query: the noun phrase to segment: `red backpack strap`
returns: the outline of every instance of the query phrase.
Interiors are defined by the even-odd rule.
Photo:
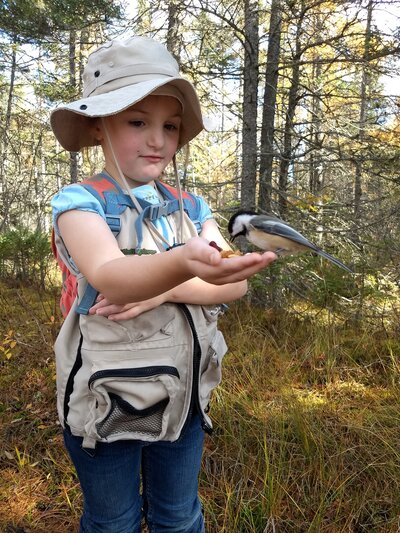
[[[162,192],[164,192],[172,198],[170,199],[179,199],[179,195],[178,190],[174,187],[164,182],[159,181],[158,184],[160,186]],[[182,191],[182,198],[185,200],[190,201],[194,208],[196,207],[196,197],[194,194],[184,191]]]
[[[88,190],[103,204],[106,202],[105,196],[106,197],[105,193],[123,194],[123,191],[117,182],[106,173],[99,173],[84,180],[78,183],[84,186]]]
[[[77,292],[77,282],[76,277],[67,267],[58,254],[57,248],[55,242],[55,232],[53,227],[51,238],[51,246],[54,257],[56,260],[61,271],[62,277],[62,285],[60,299],[60,308],[64,319],[68,314],[76,298]]]

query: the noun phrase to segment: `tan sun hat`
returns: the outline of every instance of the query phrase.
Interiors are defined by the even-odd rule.
[[[50,121],[54,134],[62,146],[68,151],[77,151],[84,147],[94,146],[100,143],[93,137],[91,125],[92,118],[113,115],[123,111],[152,93],[160,95],[174,96],[181,102],[183,110],[180,134],[179,147],[183,146],[201,132],[204,127],[200,105],[195,89],[189,81],[181,77],[177,63],[163,44],[146,37],[135,36],[124,40],[113,40],[102,45],[90,55],[83,73],[83,99],[58,106],[51,114]]]

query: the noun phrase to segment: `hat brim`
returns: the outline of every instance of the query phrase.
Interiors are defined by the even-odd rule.
[[[96,117],[103,117],[116,114],[128,108],[148,96],[155,90],[167,84],[175,86],[182,94],[184,98],[184,112],[182,118],[180,133],[179,147],[186,144],[204,129],[201,109],[195,89],[190,82],[182,78],[167,78],[163,77],[130,85],[105,93],[81,99],[58,107],[51,113],[50,122],[53,132],[60,143],[67,151],[78,151],[84,147],[96,146],[98,142],[93,135],[92,119]]]

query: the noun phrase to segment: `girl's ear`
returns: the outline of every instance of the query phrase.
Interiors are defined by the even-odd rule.
[[[91,132],[95,140],[99,143],[104,139],[103,131],[101,126],[101,122],[98,118],[94,118],[90,126]]]

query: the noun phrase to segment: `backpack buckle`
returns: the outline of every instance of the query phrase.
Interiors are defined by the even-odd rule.
[[[163,216],[167,216],[169,213],[169,201],[164,201],[164,202],[157,205],[154,205],[150,206],[149,214],[148,218],[152,221],[160,218]]]

